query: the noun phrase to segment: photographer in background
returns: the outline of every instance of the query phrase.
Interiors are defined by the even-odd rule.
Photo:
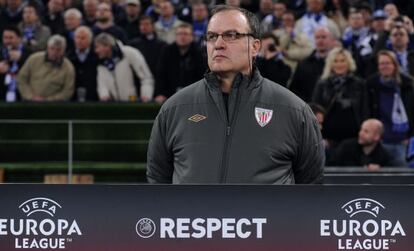
[[[5,28],[2,34],[2,39],[3,47],[0,48],[0,101],[13,102],[18,101],[19,97],[17,90],[17,84],[16,77],[19,70],[26,60],[30,54],[30,52],[23,45],[20,31],[17,27],[11,26]]]
[[[279,45],[279,40],[274,34],[270,33],[265,33],[262,37],[261,42],[262,44],[260,52],[256,62],[259,69],[263,77],[267,78],[281,85],[286,87],[292,72],[289,66],[283,62],[283,57]]]

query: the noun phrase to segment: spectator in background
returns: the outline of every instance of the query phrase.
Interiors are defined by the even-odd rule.
[[[154,23],[150,16],[142,16],[140,19],[140,23],[139,27],[140,33],[140,37],[133,40],[130,43],[131,46],[139,50],[143,55],[149,67],[152,74],[155,78],[156,85],[158,82],[158,74],[156,74],[161,54],[163,50],[167,44],[164,42],[158,39],[155,32]]]
[[[22,0],[7,0],[7,7],[3,9],[0,9],[0,32],[2,32],[4,27],[17,25],[22,21],[23,13],[23,9],[24,5]]]
[[[349,26],[345,30],[342,37],[342,41],[344,48],[351,52],[351,53],[355,59],[359,58],[360,54],[360,50],[362,45],[362,43],[367,36],[369,32],[369,28],[365,24],[363,16],[361,12],[357,10],[351,10],[349,16],[348,20]]]
[[[80,26],[75,30],[74,35],[74,49],[68,53],[68,58],[72,63],[75,69],[76,78],[75,79],[75,92],[73,98],[73,100],[80,102],[89,101],[98,101],[97,88],[97,68],[99,60],[94,51],[94,49],[92,46],[93,36],[92,32],[89,27],[85,26]]]
[[[372,4],[365,2],[361,2],[359,3],[354,5],[356,10],[359,12],[361,12],[364,20],[364,22],[366,26],[370,26],[372,19]]]
[[[260,22],[267,16],[273,13],[274,9],[273,0],[260,0],[259,3],[259,10],[256,14]]]
[[[338,27],[335,22],[326,16],[323,11],[324,9],[324,0],[306,0],[307,4],[308,11],[297,21],[295,28],[295,33],[304,33],[312,43],[313,47],[315,46],[314,34],[317,28],[321,27],[325,27],[329,29],[331,34],[337,39],[340,38],[340,32]]]
[[[289,0],[288,3],[288,9],[294,11],[296,17],[300,17],[304,15],[306,12],[307,7],[307,3],[306,0]]]
[[[372,20],[370,29],[367,37],[362,41],[361,46],[360,52],[361,56],[365,57],[370,55],[373,53],[373,49],[381,33],[384,32],[385,28],[385,21],[387,17],[384,11],[382,10],[378,10],[373,13],[373,20]]]
[[[397,7],[394,3],[389,3],[384,6],[384,10],[387,15],[387,16],[389,19],[393,19],[399,16],[400,15],[399,11]]]
[[[200,1],[195,1],[192,6],[192,22],[194,37],[195,42],[198,44],[202,44],[203,42],[203,37],[207,29],[209,14],[208,8],[206,4]]]
[[[337,25],[341,33],[342,34],[345,29],[348,25],[347,19],[348,19],[349,8],[350,8],[348,1],[344,0],[328,0],[325,6],[325,10],[327,14],[327,16],[333,20]]]
[[[120,20],[117,24],[121,27],[123,27],[126,32],[129,41],[135,38],[139,37],[139,29],[136,28],[139,27],[139,19],[141,15],[141,5],[140,0],[126,0],[126,4],[124,7],[126,15],[124,19]]]
[[[50,30],[52,34],[62,34],[64,31],[64,24],[63,13],[64,9],[63,0],[51,0],[47,3],[48,9],[47,7],[47,12],[44,18],[44,23]]]
[[[140,51],[132,47],[123,45],[116,42],[115,38],[106,33],[102,33],[95,38],[95,51],[100,61],[97,69],[98,73],[97,77],[98,91],[98,96],[101,101],[127,101],[136,102],[139,96],[141,102],[148,102],[152,100],[154,88],[154,79],[145,60]],[[138,92],[134,83],[134,73],[140,79],[140,91]]]
[[[30,52],[23,46],[20,30],[14,26],[5,27],[2,34],[2,43],[3,45],[0,50],[0,101],[13,102],[19,100],[19,95],[17,91],[17,75],[20,69],[30,54]]]
[[[66,10],[64,14],[65,32],[63,33],[67,43],[66,51],[68,52],[73,51],[75,47],[74,44],[74,34],[76,29],[81,26],[82,22],[82,14],[79,10],[75,8],[71,8],[71,9]]]
[[[158,79],[160,80],[157,87],[155,100],[157,103],[161,103],[178,91],[182,88],[202,78],[207,68],[206,64],[201,51],[194,42],[194,38],[192,26],[186,23],[184,23],[176,28],[176,42],[166,47],[161,56],[159,69],[158,73],[160,78]]]
[[[310,56],[303,61],[299,63],[293,75],[290,87],[291,91],[292,91],[306,102],[310,102],[311,100],[315,85],[322,73],[323,69],[325,65],[325,60],[329,52],[334,46],[334,40],[329,30],[325,27],[321,27],[316,29],[315,34],[316,48]]]
[[[47,11],[44,17],[44,25],[46,25],[50,30],[52,34],[62,34],[64,31],[64,27],[63,10],[64,12],[63,4],[63,0],[49,0],[47,3]]]
[[[276,29],[281,29],[284,25],[282,19],[283,14],[287,11],[286,3],[281,1],[276,1],[273,6],[273,13],[269,14],[270,15],[265,16],[261,22],[261,30],[263,33],[266,32],[270,32]]]
[[[407,166],[405,158],[406,154],[406,147],[408,143],[408,139],[414,135],[414,87],[412,78],[400,72],[400,67],[397,59],[394,53],[390,51],[380,51],[377,58],[378,62],[378,72],[367,79],[367,85],[369,97],[370,116],[381,120],[384,125],[385,131],[383,139],[384,146],[391,154],[392,158],[392,165],[397,166]]]
[[[64,56],[65,52],[66,42],[62,36],[58,35],[54,35],[47,41],[47,51],[38,52],[31,55],[24,64],[18,75],[17,84],[18,82],[18,88],[23,99],[27,101],[67,101],[72,97],[74,89],[75,72],[73,66],[69,60]]]
[[[160,4],[160,15],[158,20],[155,24],[155,28],[158,38],[163,41],[169,44],[173,43],[175,40],[176,28],[183,23],[182,21],[178,19],[176,15],[174,13],[174,8],[173,4],[169,1],[165,1]]]
[[[409,35],[410,33],[412,37],[414,33],[414,29],[412,21],[407,17],[407,19],[399,18],[395,19],[392,27],[389,32],[384,32],[379,38],[375,47],[375,51],[378,52],[379,50],[388,49],[392,50],[396,55],[400,66],[402,71],[406,74],[411,74],[409,75],[414,76],[414,50],[409,47],[410,40]]]
[[[152,4],[145,10],[145,15],[150,16],[151,16],[153,20],[158,20],[159,16],[160,16],[161,8],[160,6],[162,2],[164,2],[167,0],[151,0]]]
[[[94,36],[104,32],[107,33],[111,35],[115,38],[119,40],[124,44],[126,44],[128,40],[127,36],[124,30],[120,27],[115,25],[113,19],[113,15],[112,10],[110,5],[106,3],[100,3],[98,6],[96,16],[96,22],[92,29]]]
[[[274,31],[274,34],[279,37],[280,45],[284,58],[284,62],[290,66],[293,72],[294,72],[298,63],[302,61],[312,53],[312,46],[305,34],[299,33],[294,33],[295,19],[294,12],[288,10],[284,13],[282,17],[283,27]]]
[[[343,141],[337,148],[327,162],[327,165],[332,166],[363,166],[372,171],[376,171],[383,166],[391,166],[391,157],[387,151],[384,148],[381,142],[382,137],[384,132],[384,128],[382,122],[376,119],[368,119],[363,122],[358,134],[358,138],[354,138]]]
[[[96,21],[96,16],[98,8],[99,3],[98,0],[83,0],[83,8],[84,24],[90,27],[93,27]]]
[[[262,76],[272,81],[285,87],[287,86],[287,83],[291,75],[291,71],[290,67],[283,62],[283,56],[280,49],[279,40],[273,33],[266,33],[262,35],[261,42],[261,48],[256,62]]]
[[[51,35],[50,29],[42,24],[39,18],[38,11],[34,5],[26,5],[23,9],[23,20],[18,26],[21,31],[23,35],[23,42],[26,47],[33,52],[44,50],[46,49],[48,40]]]
[[[315,115],[316,119],[321,130],[322,132],[323,128],[323,125],[325,117],[326,112],[324,108],[320,105],[315,103],[308,103],[309,106]]]
[[[323,128],[323,136],[327,139],[329,143],[328,147],[332,149],[336,147],[338,143],[346,139],[355,137],[358,133],[359,128],[362,122],[368,115],[366,99],[366,90],[364,81],[352,74],[356,71],[356,65],[350,53],[346,50],[342,48],[335,48],[329,52],[321,79],[317,84],[314,91],[312,102],[319,104],[326,110],[326,113]]]

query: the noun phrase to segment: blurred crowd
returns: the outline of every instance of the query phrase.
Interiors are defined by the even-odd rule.
[[[0,0],[0,99],[4,102],[29,101],[37,102],[52,101],[94,102],[99,101],[153,102],[162,103],[180,89],[202,78],[207,69],[204,35],[207,28],[210,10],[217,4],[226,4],[245,8],[256,14],[261,22],[262,44],[260,53],[254,63],[262,75],[289,89],[311,105],[320,122],[328,153],[328,164],[335,165],[342,163],[339,149],[351,149],[345,144],[360,146],[360,151],[353,153],[361,163],[373,163],[367,159],[378,158],[377,165],[407,166],[407,148],[414,133],[414,25],[414,1],[388,0],[167,0]]]

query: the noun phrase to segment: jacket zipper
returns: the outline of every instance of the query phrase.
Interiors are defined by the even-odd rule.
[[[221,168],[220,183],[224,183],[225,182],[227,177],[228,163],[228,159],[229,143],[231,140],[232,132],[231,130],[234,125],[234,121],[236,120],[239,108],[240,87],[237,88],[236,98],[236,102],[233,113],[234,113],[232,117],[229,112],[228,116],[226,118],[227,125],[226,126],[226,131],[224,148],[222,158]],[[228,104],[230,104],[231,98],[231,92],[230,94]],[[222,99],[223,106],[225,105],[223,96]],[[223,107],[227,110],[229,108]],[[231,121],[229,121],[230,116],[231,117]]]

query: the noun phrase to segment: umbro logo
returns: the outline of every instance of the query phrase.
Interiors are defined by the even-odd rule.
[[[207,118],[208,117],[198,114],[196,114],[187,119],[190,121],[197,123]]]

